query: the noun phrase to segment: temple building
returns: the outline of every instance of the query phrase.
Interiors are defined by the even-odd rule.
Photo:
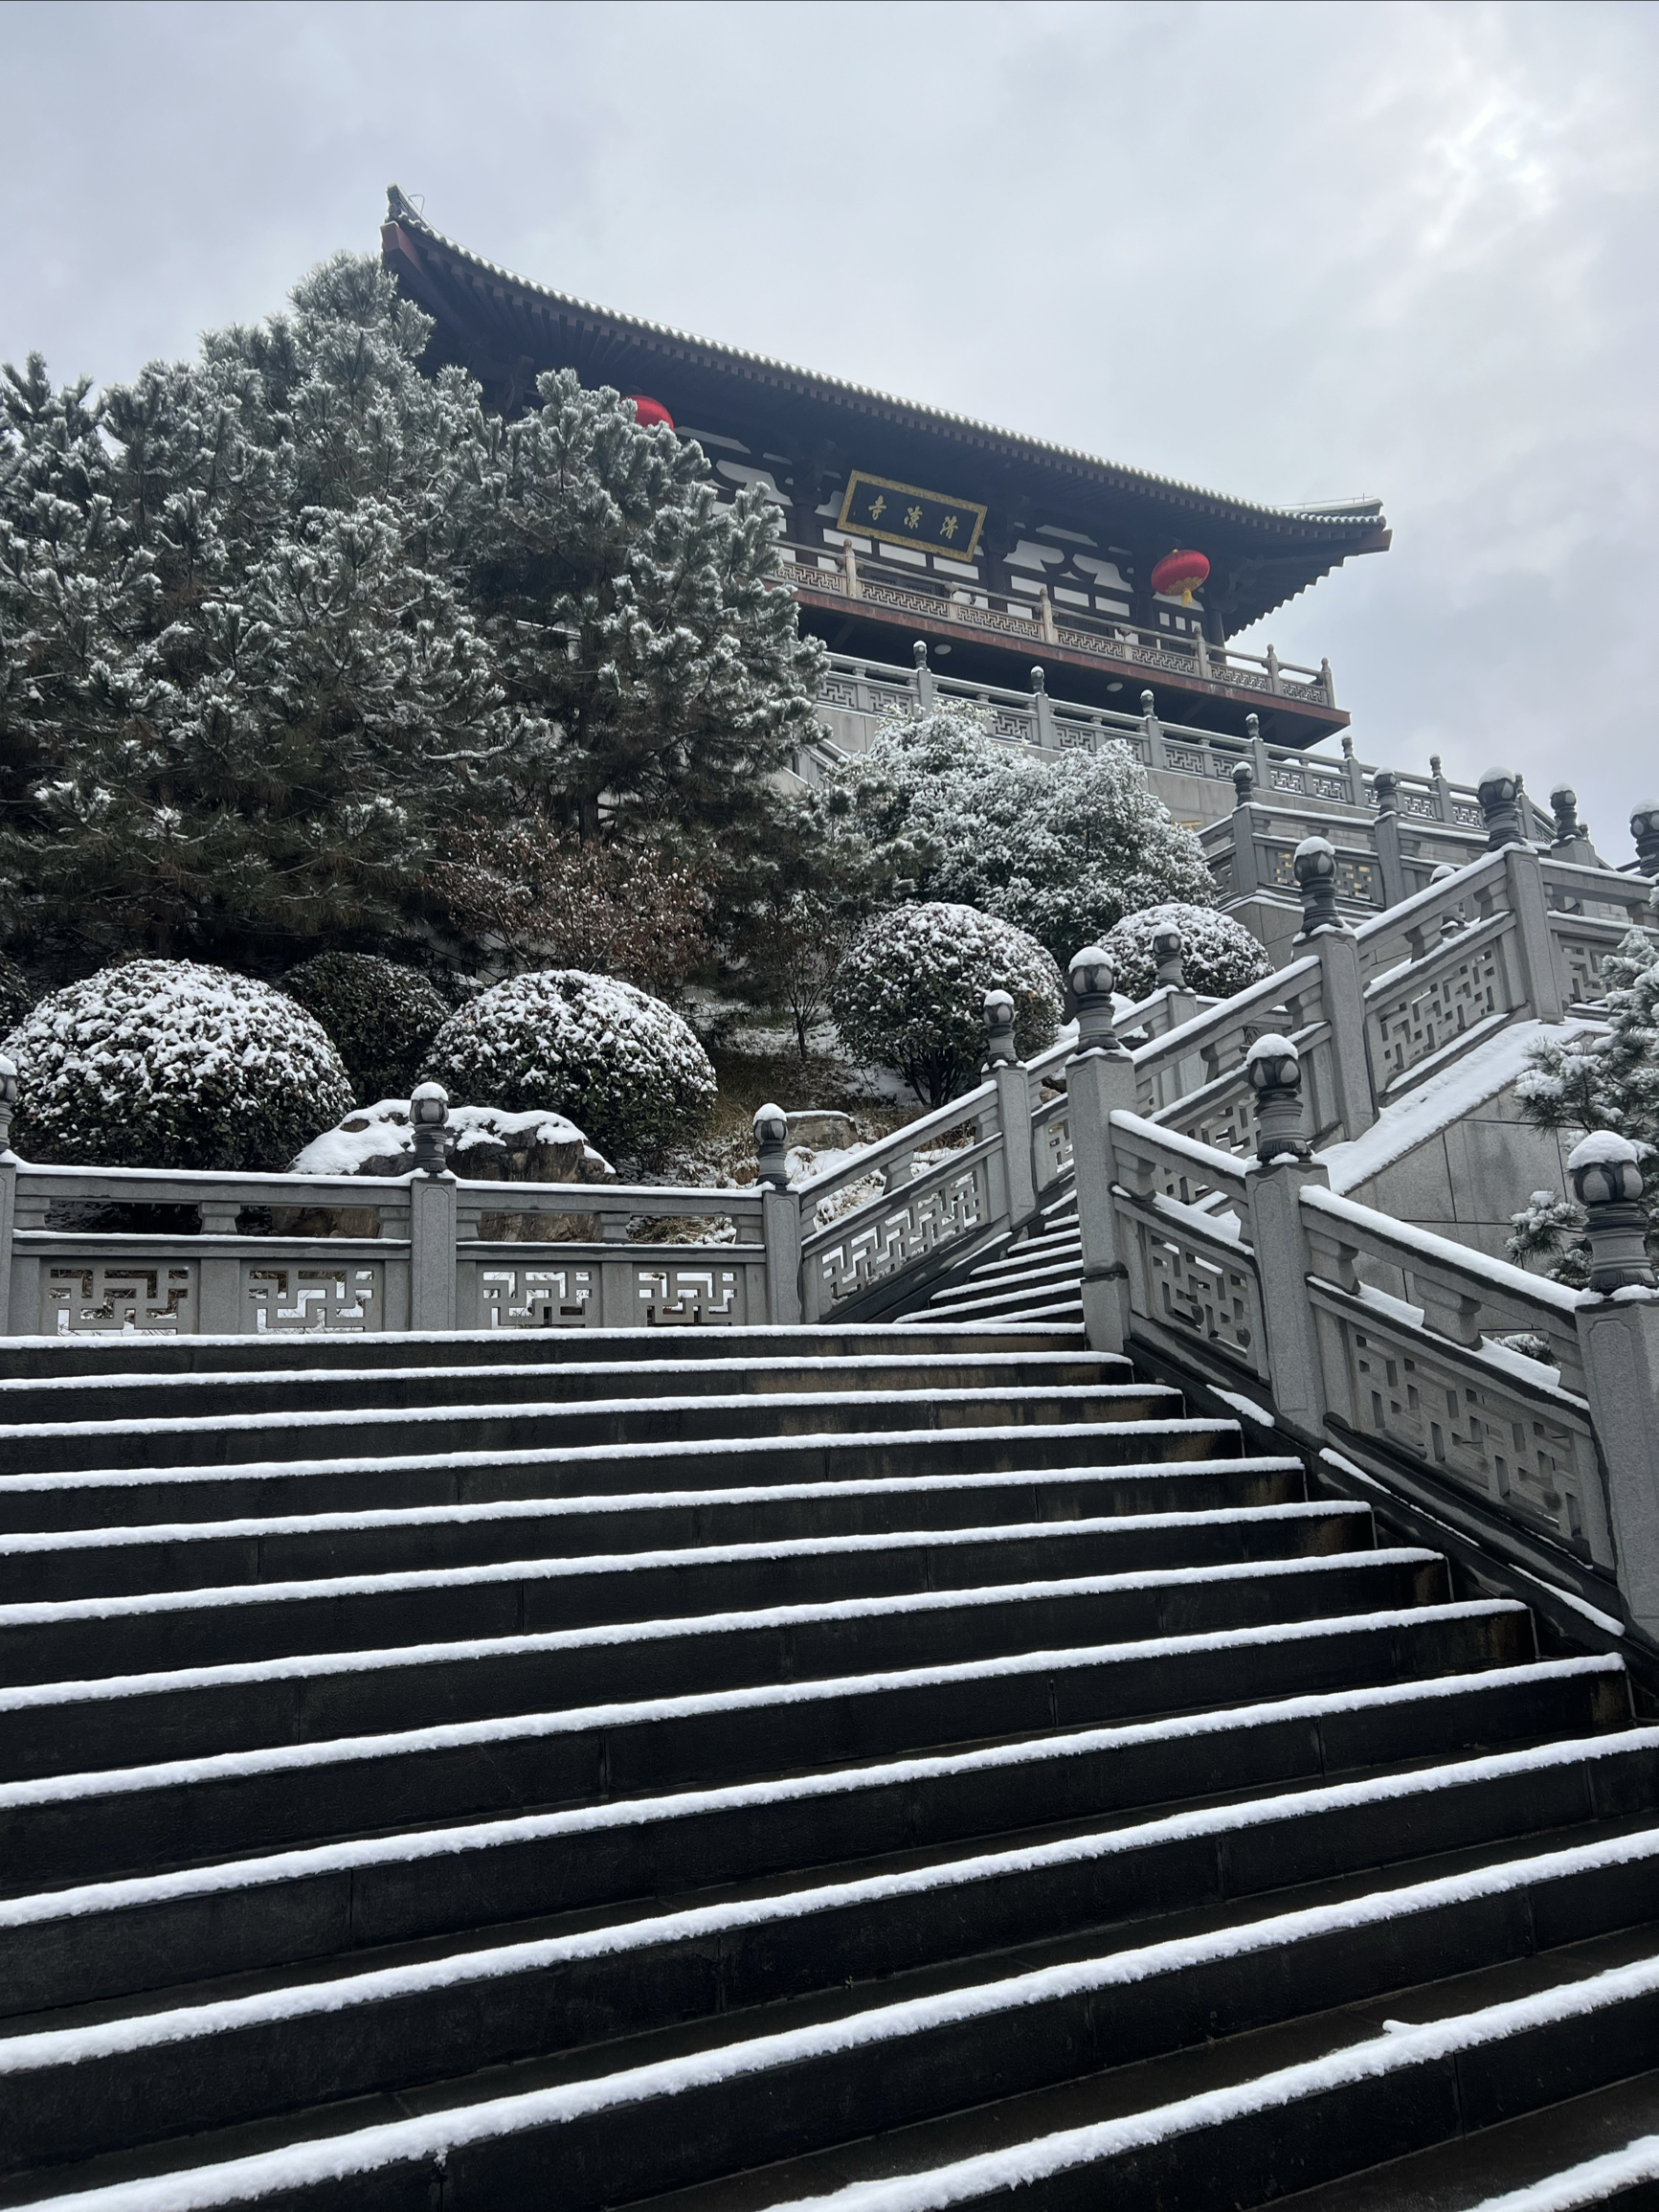
[[[794,571],[802,624],[839,655],[908,666],[925,644],[931,666],[966,684],[1029,691],[1036,661],[1055,700],[1134,712],[1148,688],[1163,720],[1238,738],[1254,713],[1262,741],[1301,750],[1346,728],[1328,665],[1303,668],[1228,643],[1352,556],[1384,551],[1391,539],[1378,502],[1276,509],[1197,488],[601,308],[511,275],[434,231],[394,186],[382,234],[383,260],[404,293],[437,320],[428,360],[463,365],[482,381],[488,404],[509,414],[527,404],[540,372],[572,368],[586,386],[613,385],[701,444],[722,487],[757,485],[784,514],[783,556]]]

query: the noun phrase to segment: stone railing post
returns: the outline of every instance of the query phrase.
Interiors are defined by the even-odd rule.
[[[1488,850],[1499,850],[1510,845],[1524,842],[1525,832],[1519,801],[1520,783],[1514,773],[1500,766],[1489,769],[1478,783],[1477,795],[1488,834]]]
[[[18,1076],[14,1062],[7,1055],[0,1055],[0,1336],[11,1333],[11,1299],[12,1251],[16,1205],[16,1180],[19,1162],[11,1145],[11,1126],[18,1096]]]
[[[1144,688],[1140,695],[1140,711],[1149,770],[1163,770],[1168,767],[1161,722],[1156,712],[1155,694],[1151,688]]]
[[[1540,857],[1531,846],[1515,843],[1504,848],[1508,903],[1516,925],[1513,940],[1522,969],[1521,980],[1532,1013],[1545,1023],[1559,1022],[1564,1011],[1565,1000],[1557,964],[1555,942],[1550,927],[1548,894],[1544,884]]]
[[[1249,762],[1241,759],[1231,772],[1236,795],[1232,823],[1232,854],[1231,892],[1234,896],[1253,895],[1261,886],[1256,846],[1253,798],[1254,771]]]
[[[1252,1045],[1245,1064],[1254,1097],[1258,1136],[1257,1161],[1246,1170],[1250,1238],[1255,1253],[1266,1339],[1267,1375],[1274,1407],[1291,1423],[1312,1433],[1322,1432],[1326,1408],[1317,1323],[1308,1293],[1310,1259],[1300,1194],[1310,1183],[1329,1187],[1328,1168],[1312,1160],[1305,1129],[1299,1059],[1295,1047],[1283,1036],[1267,1035]]]
[[[930,711],[933,704],[935,680],[929,664],[929,649],[926,640],[916,640],[912,647],[914,669],[912,682],[919,706],[924,712]]]
[[[1152,947],[1155,967],[1155,983],[1158,988],[1184,989],[1183,940],[1179,927],[1170,922],[1155,931]]]
[[[456,1327],[457,1179],[447,1169],[448,1097],[441,1086],[430,1081],[416,1087],[411,1097],[411,1121],[415,1165],[410,1179],[411,1285],[410,1324],[413,1331],[447,1331]]]
[[[1054,749],[1055,741],[1052,704],[1046,692],[1045,670],[1040,666],[1034,666],[1030,671],[1034,735],[1036,744],[1045,749]]]
[[[1031,1220],[1037,1208],[1031,1129],[1031,1082],[1019,1058],[1015,1036],[1015,1002],[1007,992],[994,989],[984,994],[983,1007],[988,1034],[987,1069],[997,1091],[998,1122],[1002,1138],[1009,1222],[1017,1230]]]
[[[1245,738],[1250,750],[1250,761],[1255,784],[1264,791],[1270,794],[1273,788],[1271,760],[1267,746],[1262,736],[1259,716],[1253,712],[1245,716]]]
[[[1115,1035],[1111,999],[1113,972],[1110,959],[1099,945],[1089,945],[1074,956],[1067,974],[1078,1009],[1079,1050],[1065,1065],[1082,1252],[1082,1294],[1087,1341],[1092,1350],[1122,1352],[1130,1333],[1129,1276],[1122,1253],[1113,1193],[1115,1178],[1110,1116],[1115,1111],[1135,1111],[1137,1095],[1134,1062]]]
[[[1453,821],[1453,801],[1450,780],[1444,775],[1442,756],[1434,755],[1429,757],[1430,774],[1432,782],[1437,819],[1443,824],[1449,825]]]
[[[1361,808],[1367,804],[1367,795],[1363,766],[1356,757],[1354,739],[1351,734],[1345,732],[1342,736],[1343,770],[1349,802]]]
[[[1356,1138],[1376,1122],[1377,1113],[1366,1032],[1364,1002],[1357,939],[1339,915],[1335,894],[1335,852],[1328,839],[1307,838],[1296,848],[1292,865],[1303,905],[1303,926],[1293,944],[1320,960],[1322,1007],[1331,1031],[1332,1110],[1344,1141]]]
[[[1403,902],[1407,894],[1401,843],[1398,777],[1394,771],[1379,768],[1374,777],[1374,793],[1377,810],[1373,832],[1382,888],[1382,904],[1386,910]]]
[[[771,1103],[762,1106],[752,1118],[757,1151],[757,1183],[763,1190],[762,1231],[766,1252],[767,1319],[770,1325],[796,1325],[802,1319],[801,1257],[802,1230],[800,1199],[788,1187],[788,1118],[784,1110]]]
[[[1659,800],[1639,804],[1632,812],[1630,819],[1631,834],[1636,846],[1638,872],[1649,877],[1659,878]]]
[[[1620,1589],[1632,1623],[1651,1639],[1659,1640],[1659,1279],[1646,1254],[1641,1175],[1635,1144],[1606,1132],[1583,1139],[1568,1158],[1575,1194],[1587,1215],[1591,1269],[1589,1293],[1577,1310],[1577,1329],[1586,1375],[1592,1420],[1606,1475]]]

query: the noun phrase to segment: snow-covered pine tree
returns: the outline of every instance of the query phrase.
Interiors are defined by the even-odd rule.
[[[640,426],[631,401],[607,389],[584,390],[572,371],[539,378],[540,407],[504,429],[469,525],[474,601],[485,616],[512,700],[556,732],[556,747],[545,788],[548,804],[582,841],[673,828],[690,845],[718,853],[729,867],[745,840],[763,837],[779,804],[767,778],[812,729],[822,650],[798,633],[794,595],[776,580],[776,512],[760,492],[746,488],[731,505],[718,501],[701,452],[663,425]]]
[[[997,740],[981,710],[950,701],[883,728],[865,754],[840,767],[819,802],[828,833],[863,843],[914,885],[915,896],[964,903],[1016,924],[1037,937],[1063,965],[1080,946],[1097,939],[1125,914],[1171,900],[1213,906],[1214,885],[1196,837],[1172,820],[1127,747],[1110,742],[1097,753],[1076,751],[1050,766]]]
[[[1604,1035],[1546,1039],[1534,1049],[1531,1065],[1517,1080],[1516,1092],[1528,1118],[1542,1128],[1572,1132],[1612,1131],[1635,1143],[1642,1158],[1648,1253],[1659,1261],[1659,936],[1633,929],[1603,965],[1608,1028]],[[1508,1255],[1518,1264],[1538,1266],[1558,1280],[1581,1289],[1589,1281],[1584,1212],[1571,1198],[1539,1190],[1525,1210],[1514,1215]]]

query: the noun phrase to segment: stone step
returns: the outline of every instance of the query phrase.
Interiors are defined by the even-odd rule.
[[[1317,1620],[898,1668],[886,1672],[467,1719],[437,1717],[408,1728],[349,1734],[334,1695],[352,1686],[350,1672],[266,1668],[265,1689],[286,1679],[296,1693],[288,1711],[264,1714],[265,1741],[237,1749],[229,1697],[211,1717],[188,1686],[154,1710],[161,1751],[146,1751],[120,1725],[130,1703],[101,1690],[0,1692],[11,1711],[34,1714],[34,1739],[8,1751],[0,1792],[0,1882],[13,1894],[392,1828],[713,1787],[1041,1735],[1099,1728],[1237,1705],[1247,1670],[1249,1703],[1331,1698],[1356,1708],[1356,1728],[1386,1731],[1391,1707],[1367,1702],[1381,1688],[1442,1680],[1455,1688],[1414,1706],[1410,1738],[1373,1757],[1407,1757],[1410,1745],[1468,1747],[1470,1712],[1502,1730],[1517,1698],[1530,1715],[1536,1654],[1530,1613],[1509,1600],[1467,1600]],[[1318,1749],[1314,1716],[1296,1705],[1273,1752],[1299,1774]],[[1583,1683],[1603,1696],[1623,1675],[1590,1660]],[[1498,1716],[1465,1678],[1493,1669]]]
[[[1022,1265],[1005,1265],[982,1275],[976,1272],[955,1283],[944,1286],[933,1294],[929,1310],[944,1314],[964,1300],[973,1300],[993,1292],[1006,1293],[1018,1289],[1047,1288],[1079,1280],[1080,1253],[1066,1253]]]
[[[552,1398],[501,1407],[490,1401],[363,1411],[288,1411],[12,1424],[0,1428],[0,1461],[10,1470],[43,1474],[185,1464],[211,1466],[303,1456],[308,1459],[608,1447],[860,1432],[1033,1423],[1134,1421],[1180,1411],[1180,1394],[1164,1385],[1105,1381],[1073,1386],[841,1388],[693,1396],[591,1396],[572,1402]]]
[[[1111,1401],[1115,1418],[977,1424],[967,1428],[874,1428],[853,1433],[811,1433],[514,1451],[443,1452],[347,1458],[273,1457],[240,1465],[166,1465],[0,1476],[0,1533],[112,1529],[161,1524],[639,1493],[644,1488],[671,1493],[741,1485],[859,1482],[1018,1471],[1021,1474],[1236,1456],[1242,1443],[1237,1420],[1185,1416],[1126,1418],[1127,1397]],[[1170,1402],[1162,1391],[1144,1400],[1150,1406]]]
[[[938,1533],[956,1546],[937,1571],[959,1571],[976,1544],[1022,1543],[1070,1530],[1093,1535],[1115,1567],[1162,1566],[1244,1556],[1244,1545],[1320,1546],[1343,1517],[1368,1519],[1368,1508],[1337,1501],[1307,1503],[1299,1461],[1272,1458],[1185,1461],[1170,1468],[1091,1470],[1018,1484],[997,1476],[685,1494],[639,1496],[175,1524],[148,1528],[50,1532],[0,1538],[0,1607],[388,1572],[418,1571],[527,1559],[583,1560],[595,1554],[681,1553],[709,1545],[770,1547],[787,1568],[792,1554],[775,1546],[831,1543],[927,1544]],[[1161,1510],[1125,1510],[1145,1503],[1150,1490]],[[1275,1518],[1289,1524],[1281,1541],[1270,1533]]]
[[[1353,1895],[1292,1893],[1274,1910],[1195,1930],[1190,1916],[1043,1944],[951,1971],[910,1969],[861,1989],[857,1969],[883,1973],[879,1946],[919,1941],[927,1886],[919,1880],[884,1912],[870,1895],[849,1944],[854,1987],[760,2006],[814,1937],[833,1949],[829,1927],[800,1928],[801,1900],[775,1900],[772,1944],[745,1945],[734,1914],[718,1914],[722,1968],[749,2009],[722,2016],[708,1980],[706,1915],[609,1931],[376,1975],[349,2006],[340,1985],[302,1986],[198,2008],[10,2038],[0,2048],[0,2109],[12,2167],[139,2143],[410,2086],[455,2083],[419,2119],[333,2137],[326,2152],[337,2175],[408,2166],[423,2179],[441,2143],[446,2195],[460,2207],[549,2199],[593,2208],[805,2156],[1088,2080],[1135,2095],[1149,2062],[1189,2052],[1224,2081],[1228,2041],[1289,2025],[1324,2045],[1309,2060],[1242,2086],[1229,2112],[1211,2088],[1200,2135],[1192,2104],[1141,2111],[1138,2125],[1042,2139],[1028,2185],[1079,2161],[1125,2201],[1181,2147],[1181,2202],[1250,2201],[1270,2153],[1238,2119],[1272,2110],[1274,2179],[1296,2174],[1298,2146],[1327,2162],[1431,2139],[1651,2065],[1659,2045],[1659,1833],[1534,1851]],[[1532,1992],[1353,2047],[1352,2010],[1447,1983],[1493,1994],[1524,1968]],[[605,2072],[566,2048],[587,2002],[597,2027],[622,2030]],[[948,2202],[1007,2191],[1007,2164],[978,2186],[958,2160]],[[710,2016],[702,2029],[632,2026],[641,2006],[684,2019],[688,2004]],[[473,2081],[480,2061],[502,2069],[482,2101]],[[1026,1898],[1065,1886],[1026,1875]],[[848,1930],[844,1896],[826,1907]],[[1347,2122],[1331,2128],[1333,2088]]]
[[[110,1599],[36,1611],[49,1616],[15,1625],[5,1640],[9,1687],[0,1692],[0,1760],[12,1774],[62,1772],[64,1757],[106,1763],[121,1752],[145,1759],[511,1714],[839,1678],[1109,1642],[1119,1647],[1446,1603],[1450,1584],[1440,1554],[1404,1548],[830,1600],[583,1626],[551,1626],[579,1602],[559,1573],[510,1568],[386,1579],[392,1587],[293,1596],[239,1591],[226,1604]]]
[[[11,1682],[43,1682],[326,1653],[364,1653],[397,1644],[426,1645],[569,1630],[788,1615],[791,1636],[801,1609],[908,1599],[930,1611],[942,1601],[998,1603],[1017,1591],[1050,1595],[1071,1581],[1087,1599],[1087,1634],[1171,1634],[1186,1626],[1183,1602],[1243,1619],[1257,1606],[1300,1603],[1279,1581],[1290,1569],[1361,1558],[1373,1540],[1369,1513],[1357,1508],[1216,1514],[1195,1526],[1185,1516],[1138,1536],[1143,1559],[1126,1559],[1112,1530],[1099,1521],[912,1536],[863,1536],[553,1558],[514,1553],[496,1563],[415,1569],[0,1606],[0,1677]],[[1241,1595],[1222,1596],[1241,1578],[1250,1586]],[[1310,1601],[1319,1613],[1332,1609],[1323,1593]]]
[[[57,1338],[16,1337],[0,1340],[0,1377],[48,1381],[78,1375],[261,1374],[291,1369],[302,1360],[308,1370],[417,1369],[432,1364],[489,1367],[525,1363],[603,1362],[628,1365],[641,1359],[853,1358],[888,1355],[895,1349],[892,1325],[827,1324],[778,1327],[591,1328],[421,1333],[293,1331],[234,1336],[168,1336],[115,1332]],[[1011,1351],[1078,1349],[1082,1339],[1063,1332],[1014,1329],[993,1348]],[[906,1349],[949,1355],[961,1342],[945,1324],[904,1323]]]
[[[1291,1885],[1599,1819],[1626,1820],[1659,1803],[1659,1729],[1631,1729],[1618,1670],[1561,1661],[1463,1682],[1457,1703],[1483,1742],[1544,1736],[1528,1747],[1344,1781],[1328,1777],[1397,1753],[1432,1692],[1416,1687],[1305,1701],[1299,1712],[1259,1707],[869,1768],[369,1840],[32,1896],[0,1905],[0,2005],[10,2016],[75,2006],[317,1958],[370,1960],[392,1949],[563,1913],[583,1927],[592,1913],[761,1884],[767,1896],[778,1875],[930,1866],[958,1858],[966,1842],[1001,1852],[1080,1833],[1094,1895],[1119,1915],[1256,1896]],[[1286,1722],[1312,1747],[1296,1757]],[[1183,1808],[1222,1790],[1226,1800]]]
[[[886,1353],[845,1358],[694,1359],[503,1364],[487,1371],[489,1405],[577,1403],[592,1399],[767,1396],[774,1393],[959,1390],[1004,1386],[1021,1389],[1133,1382],[1128,1359],[1084,1351],[982,1351],[970,1340],[947,1354],[894,1350],[892,1336]],[[168,1419],[224,1419],[274,1411],[279,1415],[341,1409],[363,1414],[374,1410],[448,1409],[478,1402],[479,1366],[436,1364],[423,1367],[315,1370],[300,1366],[262,1374],[122,1375],[0,1381],[0,1429],[47,1424]]]
[[[995,1291],[979,1291],[968,1285],[950,1303],[948,1311],[966,1321],[981,1318],[1002,1319],[1011,1314],[1039,1313],[1046,1317],[1081,1311],[1081,1275],[1075,1271],[1037,1284],[1013,1284]]]

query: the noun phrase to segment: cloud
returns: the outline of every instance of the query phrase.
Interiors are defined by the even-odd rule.
[[[1395,550],[1328,578],[1267,625],[1283,654],[1333,662],[1363,757],[1419,767],[1432,749],[1460,779],[1505,756],[1541,791],[1567,775],[1609,854],[1626,858],[1628,806],[1659,785],[1648,700],[1659,496],[1653,404],[1659,11],[1617,5],[996,5],[592,6],[57,5],[0,11],[11,137],[0,237],[0,356],[41,346],[58,372],[125,376],[149,355],[187,352],[203,327],[268,312],[303,267],[339,244],[372,247],[389,179],[423,195],[430,219],[487,257],[577,294],[1147,467],[1269,502],[1379,492],[1396,528]]]

